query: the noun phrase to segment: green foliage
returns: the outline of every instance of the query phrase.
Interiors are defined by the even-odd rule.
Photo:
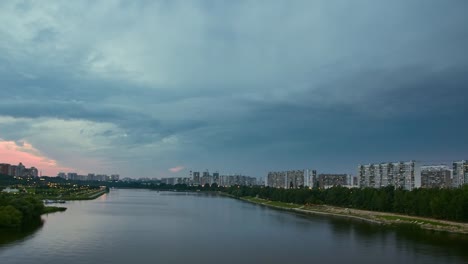
[[[63,207],[49,206],[45,206],[43,212],[43,214],[47,214],[57,212],[63,212],[67,210],[67,208]]]
[[[256,197],[274,202],[292,203],[300,205],[315,204],[315,205],[324,204],[335,206],[375,211],[388,212],[463,222],[468,222],[468,185],[461,188],[449,189],[417,189],[410,191],[400,189],[396,189],[392,186],[378,189],[372,188],[356,188],[350,189],[343,187],[335,187],[327,189],[312,188],[282,189],[259,186],[240,186],[224,187],[215,185],[195,186],[188,186],[184,184],[169,185],[167,184],[146,186],[149,188],[159,190],[184,191],[217,191],[226,193],[236,197]]]
[[[10,205],[6,205],[8,206],[0,206],[0,227],[18,227],[21,225],[23,216],[21,212],[14,207]]]
[[[468,222],[468,186],[455,189],[417,189],[410,191],[395,188],[391,186],[379,189],[371,188],[366,188],[360,189],[356,188],[350,189],[342,187],[335,187],[328,189],[281,189],[266,187],[247,187],[237,186],[220,190],[237,197],[243,197],[247,196],[279,202],[301,204],[325,204],[335,206],[375,211],[400,213],[409,215],[464,222]]]
[[[40,220],[40,216],[44,211],[44,206],[42,201],[31,195],[25,194],[14,194],[0,193],[0,227],[17,227],[27,223],[34,222]]]

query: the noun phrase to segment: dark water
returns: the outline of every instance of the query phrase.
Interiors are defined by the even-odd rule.
[[[38,229],[17,235],[1,233],[0,246],[0,263],[64,263],[69,264],[82,263],[344,263],[468,263],[468,240],[464,237],[415,230],[411,228],[390,229],[357,221],[320,216],[303,216],[267,208],[228,198],[204,194],[171,193],[142,190],[113,190],[108,194],[93,201],[80,201],[67,203],[67,212],[46,215],[44,225]]]

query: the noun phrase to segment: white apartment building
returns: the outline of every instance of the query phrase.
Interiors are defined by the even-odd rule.
[[[420,164],[414,161],[410,161],[406,162],[383,163],[377,164],[359,165],[358,170],[358,179],[360,187],[366,187],[379,188],[389,186],[393,186],[396,188],[402,188],[408,190],[421,187],[421,168]]]

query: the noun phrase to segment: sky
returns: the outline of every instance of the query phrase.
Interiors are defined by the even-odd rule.
[[[347,1],[311,0],[167,1],[6,1],[0,1],[0,161],[38,167],[44,175],[54,176],[59,171],[75,171],[81,173],[119,173],[123,178],[187,176],[190,170],[206,170],[265,177],[268,171],[312,168],[321,173],[356,173],[358,164],[407,160],[416,160],[428,164],[468,159],[468,0],[401,0],[387,1],[365,0]]]

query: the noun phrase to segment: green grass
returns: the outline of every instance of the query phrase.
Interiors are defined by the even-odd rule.
[[[399,216],[389,215],[378,215],[377,218],[379,218],[383,220],[392,221],[402,221],[409,222],[417,224],[428,224],[436,226],[448,226],[459,227],[457,226],[439,222],[416,218],[411,218]]]
[[[63,207],[48,206],[47,205],[44,209],[42,214],[47,214],[57,212],[62,212],[67,210],[67,208]]]
[[[280,207],[289,208],[297,208],[301,207],[300,205],[291,203],[287,203],[274,201],[270,201],[264,204]]]
[[[367,218],[371,220],[382,220],[391,222],[393,224],[397,224],[403,226],[407,225],[413,227],[422,228],[422,225],[430,225],[435,227],[443,228],[440,230],[446,230],[446,227],[461,230],[462,227],[455,224],[450,224],[439,222],[436,220],[433,221],[425,219],[408,217],[393,215],[383,215],[351,214],[362,218]],[[254,203],[286,209],[303,208],[307,210],[317,211],[316,210],[325,212],[326,213],[330,213],[325,210],[319,206],[312,206],[314,207],[306,206],[304,207],[298,204],[280,202],[276,201],[272,201],[264,199],[248,196],[240,198]],[[333,212],[333,214],[340,214],[346,216],[351,215],[348,213]]]
[[[98,189],[99,190],[90,190],[79,192],[78,192],[71,194],[54,196],[44,195],[37,195],[42,199],[50,199],[55,200],[53,199],[68,200],[91,200],[96,198],[106,193],[106,192],[107,191]]]
[[[244,199],[252,202],[259,203],[263,203],[268,202],[267,200],[254,197],[248,196],[244,197],[241,197]]]
[[[261,204],[266,205],[274,206],[279,207],[286,208],[290,209],[302,207],[300,205],[291,203],[287,203],[275,201],[271,201],[254,197],[250,197],[248,196],[246,197],[241,197],[244,199],[252,202]]]

